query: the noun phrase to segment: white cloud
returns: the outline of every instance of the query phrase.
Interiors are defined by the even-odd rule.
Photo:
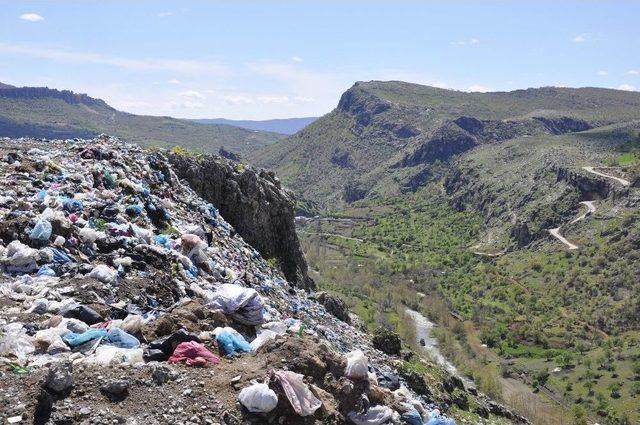
[[[187,100],[187,101],[176,102],[174,101],[168,103],[167,105],[169,109],[175,110],[196,109],[200,109],[204,108],[204,105],[200,102]]]
[[[298,96],[293,97],[294,101],[308,103],[313,102],[316,100],[312,97]]]
[[[227,70],[225,66],[213,62],[177,59],[151,58],[127,58],[116,56],[54,48],[50,49],[31,46],[0,43],[0,53],[14,54],[52,60],[64,63],[95,65],[107,65],[134,71],[168,71],[186,74],[226,74]]]
[[[251,104],[255,102],[249,97],[242,95],[224,95],[226,96],[222,96],[222,99],[228,103],[233,105],[240,104]]]
[[[38,14],[34,13],[27,13],[20,15],[20,19],[31,22],[39,22],[44,20],[44,17]]]
[[[285,103],[289,102],[289,98],[286,96],[257,96],[256,99],[259,102],[267,104],[276,103]]]
[[[462,46],[469,44],[470,45],[475,45],[480,43],[480,40],[477,38],[471,38],[467,40],[462,40],[450,42],[451,45]]]
[[[601,70],[597,72],[597,75],[601,76],[605,76],[609,74],[608,73],[606,70]]]
[[[168,17],[173,15],[173,12],[169,11],[165,11],[161,12],[158,12],[156,16],[161,18]]]
[[[638,70],[629,70],[627,73],[627,74],[632,75],[640,75],[640,71]]]
[[[181,81],[177,79],[171,79],[167,81],[167,83],[172,84],[181,84]]]
[[[187,97],[197,99],[204,99],[204,95],[201,93],[197,91],[193,90],[188,90],[186,91],[180,92],[179,95],[183,97]]]
[[[476,85],[472,85],[467,88],[467,91],[472,92],[479,92],[483,93],[486,92],[490,92],[492,89],[488,87],[482,85],[474,84]]]
[[[620,90],[631,91],[636,91],[636,87],[631,85],[626,84],[622,84],[617,87],[619,91]]]
[[[297,56],[294,56],[290,59],[292,59],[292,61],[300,63],[304,61],[303,60],[301,57]]]
[[[583,34],[579,34],[573,37],[573,42],[580,43],[587,41],[588,35],[589,34],[584,33]]]

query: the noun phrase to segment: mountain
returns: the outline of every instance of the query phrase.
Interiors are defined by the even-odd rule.
[[[369,335],[341,301],[328,293],[309,293],[283,275],[267,247],[296,242],[293,230],[293,202],[272,176],[220,157],[149,150],[105,136],[89,140],[0,140],[0,190],[8,195],[0,198],[0,352],[2,384],[0,414],[8,423],[55,424],[147,423],[152,424],[329,424],[378,423],[402,415],[415,423],[467,423],[491,425],[528,424],[526,420],[482,394],[455,375],[401,344],[395,333],[383,330]],[[293,239],[266,240],[260,252],[237,233],[266,239],[288,227]],[[206,185],[193,178],[189,170],[208,171]]]
[[[358,82],[342,96],[336,109],[284,141],[248,155],[255,164],[275,170],[281,179],[305,198],[325,203],[351,201],[396,193],[419,186],[436,163],[440,163],[477,146],[517,137],[554,135],[583,130],[640,118],[640,93],[594,88],[544,88],[492,93],[467,93],[401,82],[372,82]]]
[[[385,325],[411,338],[401,314],[407,307],[420,311],[441,326],[437,331],[440,350],[478,383],[480,389],[502,399],[535,423],[566,423],[568,405],[575,423],[594,422],[616,424],[637,423],[640,369],[640,284],[636,278],[640,264],[640,93],[598,88],[542,88],[492,93],[466,93],[400,82],[359,82],[343,94],[336,109],[287,139],[251,154],[254,163],[274,170],[301,198],[317,218],[303,219],[299,234],[317,287],[340,293],[371,327]]]
[[[301,118],[276,119],[264,120],[231,120],[222,118],[214,119],[196,119],[191,121],[207,124],[221,124],[230,125],[246,129],[271,132],[288,135],[294,134],[313,122],[319,118],[316,117],[305,117]]]
[[[72,138],[78,137],[85,138],[105,133],[147,146],[167,147],[178,146],[198,152],[217,152],[222,145],[229,150],[238,153],[246,153],[282,139],[282,135],[274,133],[247,130],[232,126],[219,124],[208,125],[167,117],[144,116],[118,111],[101,100],[66,90],[28,87],[17,88],[3,84],[0,88],[0,136],[11,137]]]

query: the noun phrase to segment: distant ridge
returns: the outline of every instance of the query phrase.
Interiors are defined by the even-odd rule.
[[[196,119],[191,121],[193,121],[204,124],[225,124],[251,130],[266,131],[289,135],[294,134],[313,122],[319,118],[317,117],[303,117],[299,118],[278,119],[262,120],[231,120],[222,118],[210,119]]]
[[[171,147],[178,145],[196,152],[218,153],[221,146],[234,153],[246,153],[283,139],[283,135],[270,132],[251,130],[223,124],[214,124],[206,125],[192,121],[166,117],[137,115],[119,111],[102,100],[68,90],[59,90],[46,87],[17,87],[0,83],[0,137],[69,138],[90,138],[102,133],[116,136],[126,141],[148,146]]]

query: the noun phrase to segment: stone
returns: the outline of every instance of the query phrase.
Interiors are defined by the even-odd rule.
[[[129,382],[126,380],[110,380],[105,384],[100,387],[100,391],[109,398],[113,400],[120,400],[124,399],[128,395],[129,387]]]
[[[50,367],[46,382],[46,388],[55,393],[64,393],[70,390],[73,386],[72,363],[68,361],[56,363]]]
[[[400,355],[401,349],[401,340],[399,335],[395,332],[383,327],[376,328],[376,330],[372,339],[372,343],[375,348],[381,351],[386,354],[391,355]]]
[[[351,321],[348,308],[345,302],[341,299],[333,295],[329,294],[325,292],[320,292],[316,294],[316,299],[324,306],[326,310],[337,318],[341,320],[346,323],[350,323]]]

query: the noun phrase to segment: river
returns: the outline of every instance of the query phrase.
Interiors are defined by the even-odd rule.
[[[441,365],[448,371],[453,374],[458,375],[457,368],[443,356],[438,347],[438,342],[431,334],[435,324],[429,320],[422,314],[412,309],[406,308],[405,311],[414,324],[415,330],[415,345],[419,353]],[[421,340],[424,340],[424,347],[421,343]]]

